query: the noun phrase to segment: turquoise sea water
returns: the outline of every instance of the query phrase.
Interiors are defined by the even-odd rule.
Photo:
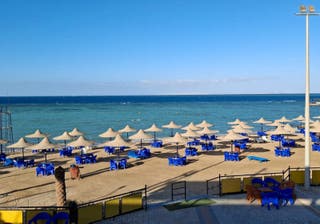
[[[14,140],[33,132],[38,128],[52,137],[59,135],[66,130],[70,131],[75,127],[86,133],[87,138],[100,142],[105,141],[97,136],[110,127],[117,129],[122,129],[127,123],[137,129],[145,129],[149,127],[154,123],[159,126],[166,124],[173,119],[177,124],[186,125],[190,122],[199,123],[204,119],[216,125],[211,129],[219,130],[223,134],[229,129],[228,121],[232,121],[238,118],[248,122],[251,126],[253,121],[261,117],[270,120],[279,119],[282,115],[290,119],[304,113],[304,94],[287,94],[285,95],[217,95],[195,96],[135,96],[83,97],[18,97],[0,98],[0,104],[6,104],[12,113],[12,117]],[[315,116],[320,115],[320,107],[311,107],[311,116]],[[170,131],[165,129],[158,135],[161,137],[169,135]],[[320,98],[320,95],[312,95],[311,98]]]

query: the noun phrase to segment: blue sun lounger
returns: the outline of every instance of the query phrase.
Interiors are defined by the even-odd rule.
[[[265,162],[270,161],[266,158],[255,156],[248,156],[246,157],[250,160],[255,160],[261,162]]]

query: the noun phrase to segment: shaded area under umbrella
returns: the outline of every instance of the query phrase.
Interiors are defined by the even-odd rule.
[[[176,154],[178,158],[179,156],[179,151],[178,153],[179,148],[179,144],[181,145],[185,145],[187,143],[187,139],[183,137],[180,133],[176,132],[176,134],[172,137],[166,138],[165,137],[164,142],[168,143],[172,143],[176,144]]]
[[[134,132],[137,130],[128,125],[127,124],[124,128],[119,130],[120,133],[126,133],[127,140],[128,138],[129,140],[129,134],[130,132]]]
[[[18,148],[16,149],[20,148],[22,151],[22,160],[24,160],[24,149],[32,145],[32,144],[27,142],[22,136],[17,142],[6,147],[9,148]]]
[[[152,139],[152,136],[144,132],[144,130],[140,129],[137,133],[129,137],[129,139],[136,140],[140,140],[141,150],[142,148],[142,141],[145,139]]]
[[[164,125],[161,127],[166,128],[167,128],[171,130],[170,138],[171,137],[175,136],[173,134],[173,129],[178,129],[182,127],[182,126],[177,124],[173,121],[170,121],[169,124]]]
[[[44,152],[45,158],[45,163],[47,163],[47,152],[46,150],[49,149],[55,149],[60,147],[59,145],[51,143],[48,138],[49,137],[45,137],[40,143],[26,147],[26,149],[45,150],[43,151]]]
[[[73,139],[73,135],[72,137],[66,130],[64,133],[59,136],[54,137],[53,139],[56,140],[60,141],[64,141],[64,144],[66,148],[66,141],[72,140]]]

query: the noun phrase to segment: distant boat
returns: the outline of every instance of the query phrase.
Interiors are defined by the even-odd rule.
[[[310,106],[320,106],[320,99],[315,99],[317,100],[313,100],[310,102]]]

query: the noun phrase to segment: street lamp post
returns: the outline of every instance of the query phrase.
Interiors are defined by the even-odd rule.
[[[306,18],[306,64],[305,85],[305,179],[304,184],[306,190],[310,187],[310,81],[309,60],[309,16],[312,16],[319,15],[319,13],[316,13],[314,7],[309,5],[308,9],[304,6],[300,6],[300,12],[295,15],[301,16],[305,16]]]

